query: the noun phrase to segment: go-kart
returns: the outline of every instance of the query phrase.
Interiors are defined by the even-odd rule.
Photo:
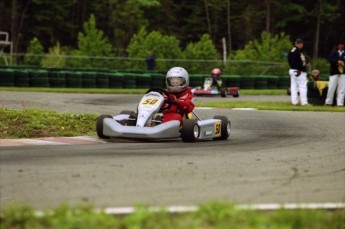
[[[218,80],[218,86],[213,88],[212,83],[213,82],[212,78],[205,78],[203,87],[197,87],[192,89],[192,93],[197,96],[204,96],[202,95],[208,96],[219,95],[222,97],[226,97],[227,95],[231,95],[234,97],[239,97],[240,93],[239,92],[239,88],[237,87],[223,87],[222,82],[221,80]]]
[[[162,88],[149,89],[141,99],[137,107],[137,112],[126,110],[120,112],[120,114],[114,116],[108,115],[99,115],[96,125],[96,131],[99,138],[108,139],[112,137],[138,139],[161,139],[182,138],[182,141],[187,142],[194,142],[198,140],[227,140],[231,133],[231,123],[226,116],[216,115],[211,119],[201,120],[197,114],[194,111],[186,116],[181,126],[179,120],[174,120],[166,122],[162,122],[162,113],[164,109],[169,109],[172,103],[166,99],[169,97],[169,93]]]

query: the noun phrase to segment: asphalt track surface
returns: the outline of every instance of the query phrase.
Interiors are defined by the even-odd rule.
[[[183,143],[179,139],[149,142],[111,138],[110,142],[82,145],[0,146],[0,207],[12,203],[27,203],[37,208],[42,209],[55,207],[62,203],[76,204],[81,203],[90,203],[98,207],[120,207],[133,206],[140,203],[155,206],[183,206],[196,205],[216,200],[232,202],[238,204],[281,203],[345,203],[345,113],[315,112],[293,112],[217,109],[195,109],[202,118],[209,118],[219,114],[228,116],[232,124],[232,135],[227,141],[208,141],[193,143]],[[134,109],[140,98],[138,95],[120,95],[37,93],[20,92],[0,92],[0,106],[19,109],[32,108],[43,108],[64,112],[106,114],[115,114],[121,110]],[[236,100],[252,100],[289,101],[289,96],[240,96],[240,98],[197,98],[197,101]]]

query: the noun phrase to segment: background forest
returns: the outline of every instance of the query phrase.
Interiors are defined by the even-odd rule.
[[[296,0],[192,0],[99,0],[95,1],[85,0],[0,0],[0,31],[8,32],[13,45],[14,60],[12,64],[36,65],[46,67],[113,68],[146,69],[144,58],[150,50],[156,55],[156,70],[165,70],[176,64],[185,66],[192,72],[209,71],[210,65],[221,66],[226,70],[238,74],[244,71],[256,71],[258,65],[264,64],[278,66],[286,63],[286,55],[297,37],[304,38],[306,54],[312,66],[327,71],[328,65],[326,58],[337,42],[345,37],[345,0],[316,0],[312,1]],[[9,47],[2,47],[2,53],[9,53]],[[0,65],[6,64],[0,59]],[[238,65],[230,63],[243,63]]]

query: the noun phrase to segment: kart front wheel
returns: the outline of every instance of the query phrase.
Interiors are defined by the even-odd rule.
[[[112,118],[112,116],[108,115],[100,115],[98,119],[96,124],[96,128],[97,136],[102,139],[107,139],[111,138],[109,136],[105,136],[103,133],[103,120],[106,118]]]
[[[131,116],[135,116],[135,112],[130,110],[124,110],[119,113],[121,114],[127,114]]]
[[[213,119],[220,119],[221,121],[221,136],[213,139],[217,140],[224,140],[228,139],[228,138],[231,134],[231,123],[226,116],[217,115],[213,117],[215,118]]]
[[[195,142],[199,136],[200,134],[200,128],[197,124],[197,121],[194,119],[186,119],[183,124],[181,128],[181,137],[183,142]]]

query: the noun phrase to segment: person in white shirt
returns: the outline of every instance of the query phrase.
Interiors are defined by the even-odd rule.
[[[300,101],[302,106],[309,105],[308,103],[307,94],[307,82],[306,63],[306,59],[304,54],[302,51],[304,45],[302,40],[303,39],[299,38],[295,40],[295,45],[288,54],[288,62],[290,67],[289,72],[290,78],[291,98],[291,102],[294,106],[298,104],[298,91],[300,95]]]

